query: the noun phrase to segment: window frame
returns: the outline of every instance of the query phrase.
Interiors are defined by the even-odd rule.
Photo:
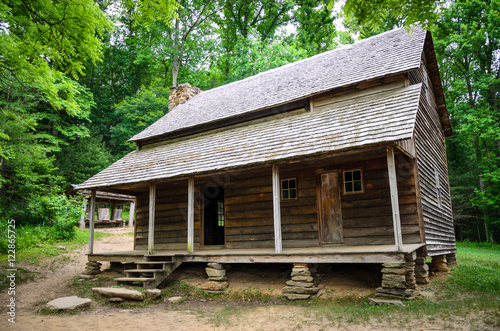
[[[280,201],[286,202],[297,201],[298,197],[298,185],[297,178],[295,177],[290,178],[280,179]],[[289,198],[291,197],[285,198],[283,197],[283,193],[285,190],[289,192],[294,189],[295,191],[295,197],[293,198]],[[291,189],[288,184],[288,188],[284,189],[283,186],[283,182],[287,181],[288,183],[289,184],[291,180],[295,181],[295,187]]]
[[[356,169],[343,170],[342,173],[342,187],[343,185],[342,191],[344,195],[364,194],[365,192],[364,178],[363,173],[363,169],[361,168],[354,168]],[[355,191],[354,188],[354,183],[359,181],[361,184],[361,191]],[[347,192],[346,189],[346,183],[352,183],[353,185],[353,191],[351,192]],[[360,179],[358,180],[354,180],[353,172],[358,171],[360,172]],[[346,173],[350,173],[349,172],[351,173],[352,177],[351,181],[346,181]]]

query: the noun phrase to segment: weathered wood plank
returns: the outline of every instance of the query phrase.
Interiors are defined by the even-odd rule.
[[[273,210],[274,230],[275,252],[276,254],[280,254],[282,251],[281,214],[281,189],[279,173],[279,169],[277,165],[272,165],[272,176],[273,198]]]
[[[155,214],[156,190],[156,184],[152,181],[149,186],[149,214],[148,237],[148,253],[153,255],[154,251],[154,238],[155,234],[154,230]]]
[[[94,229],[95,217],[96,197],[96,190],[91,190],[90,203],[90,209],[89,214],[90,212],[89,229],[89,239],[88,254],[93,254],[94,238]]]
[[[400,213],[399,208],[399,204],[397,183],[396,168],[394,156],[394,150],[391,145],[387,150],[387,159],[389,179],[389,183],[391,195],[391,201],[393,221],[395,245],[396,245],[398,251],[402,251],[403,247],[403,241],[401,229]]]

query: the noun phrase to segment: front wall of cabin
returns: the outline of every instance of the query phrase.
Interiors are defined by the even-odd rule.
[[[339,244],[355,245],[394,244],[393,226],[386,157],[382,156],[368,160],[347,163],[323,162],[305,167],[298,164],[280,168],[280,179],[296,178],[297,184],[297,200],[281,201],[282,242],[284,248],[319,246],[320,219],[317,212],[321,207],[319,199],[320,191],[319,185],[321,172],[340,171],[339,186],[343,186],[342,170],[362,169],[364,193],[345,194],[340,190],[343,241]],[[205,186],[213,185],[214,182],[224,183],[225,225],[225,248],[274,248],[274,234],[271,169],[267,167],[249,172],[234,172],[219,176],[215,176],[210,180],[195,180],[196,191],[195,216],[195,249],[199,249],[199,244],[204,242],[201,230],[203,215],[201,193]],[[184,185],[158,184],[156,193],[155,242],[155,250],[187,249],[187,181]],[[396,160],[398,185],[403,241],[406,244],[422,242],[417,211],[417,206],[413,160],[402,154],[396,153]],[[145,193],[137,196],[137,202],[135,250],[147,250],[149,195]]]

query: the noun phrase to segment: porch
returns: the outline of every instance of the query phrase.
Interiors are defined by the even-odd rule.
[[[395,245],[367,245],[347,246],[343,245],[335,246],[299,248],[283,248],[281,253],[277,254],[273,248],[233,249],[226,249],[202,248],[190,254],[187,250],[173,250],[157,251],[153,254],[148,254],[147,250],[139,250],[99,253],[88,254],[89,261],[103,261],[129,263],[143,261],[150,258],[173,257],[183,262],[249,263],[378,263],[404,263],[406,258],[415,259],[417,250],[425,245],[421,244],[403,244],[400,252]]]

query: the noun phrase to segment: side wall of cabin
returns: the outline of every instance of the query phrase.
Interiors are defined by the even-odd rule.
[[[425,236],[427,252],[430,256],[447,254],[456,252],[456,246],[452,210],[450,188],[449,184],[444,132],[439,117],[432,87],[426,66],[425,57],[423,57],[421,68],[415,75],[415,79],[423,82],[423,89],[416,120],[415,135],[415,143],[417,152],[419,183],[422,205]]]

